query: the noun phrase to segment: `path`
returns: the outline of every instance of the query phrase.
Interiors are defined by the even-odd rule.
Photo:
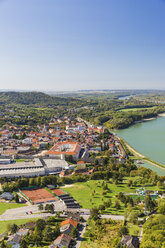
[[[75,248],[79,248],[83,239],[84,234],[86,230],[87,221],[89,217],[89,215],[84,215],[83,217],[85,221],[82,225],[81,231],[80,229],[79,232],[79,236],[74,247]]]
[[[143,235],[143,227],[141,225],[141,229],[139,239],[140,243],[141,243]]]
[[[102,217],[100,218],[110,219],[114,220],[118,220],[123,221],[124,220],[124,216],[122,215],[108,215],[104,214],[100,216]]]

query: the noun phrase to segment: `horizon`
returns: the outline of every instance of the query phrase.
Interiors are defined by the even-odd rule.
[[[43,90],[39,89],[41,90],[23,89],[0,89],[0,92],[20,92],[24,93],[24,92],[28,93],[31,92],[35,92],[39,93],[39,92],[47,94],[48,93],[77,93],[82,92],[80,93],[93,92],[108,92],[112,93],[117,92],[122,92],[141,91],[148,92],[146,91],[153,92],[164,92],[165,90],[165,89],[155,89],[149,88],[144,89],[136,88],[124,89],[120,88],[122,89],[87,89],[69,90]]]

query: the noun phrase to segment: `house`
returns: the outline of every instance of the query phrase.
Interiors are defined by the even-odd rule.
[[[76,171],[86,171],[86,163],[85,165],[84,161],[78,161],[76,167]]]
[[[74,226],[70,224],[67,224],[65,225],[60,228],[60,232],[63,233],[68,234],[69,235],[74,227]]]
[[[19,236],[24,236],[28,234],[29,230],[30,229],[26,229],[22,228],[18,230],[16,234],[21,235]]]
[[[12,193],[8,192],[5,192],[1,194],[0,197],[2,199],[9,200],[13,200],[14,199],[14,195]]]
[[[11,236],[10,236],[8,240],[7,241],[7,245],[11,245],[12,247],[13,248],[19,248],[20,247],[21,235],[15,234]]]
[[[70,236],[66,234],[63,234],[58,237],[57,238],[48,248],[60,248],[69,247],[70,241],[71,243],[71,238]]]
[[[70,233],[74,227],[77,227],[78,222],[77,221],[72,219],[67,219],[69,220],[66,220],[61,223],[60,232],[67,234],[71,234]]]
[[[78,222],[77,221],[70,218],[70,219],[65,220],[61,222],[61,227],[66,226],[64,225],[70,224],[74,226],[75,227],[77,227]]]
[[[126,236],[123,236],[121,240],[120,245],[124,247],[127,246],[129,248],[138,248],[139,246],[139,238],[136,236],[128,235],[124,235]]]

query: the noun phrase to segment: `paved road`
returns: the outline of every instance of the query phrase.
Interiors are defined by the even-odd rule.
[[[0,214],[0,221],[7,220],[27,219],[30,218],[38,218],[45,217],[53,215],[49,213],[43,213],[39,212],[38,207],[38,205],[30,205],[32,206],[27,206],[18,208],[10,209],[6,210],[1,216]],[[62,211],[66,209],[65,205],[60,201],[56,201],[58,202],[54,202],[55,210],[56,211]],[[29,213],[32,212],[32,214]]]
[[[86,224],[88,223],[84,222],[82,225],[82,228],[79,232],[79,236],[77,240],[76,241],[76,246],[75,244],[74,248],[79,248],[83,239],[83,235],[84,235],[86,228]]]
[[[103,214],[105,215],[101,215],[101,218],[110,219],[114,220],[118,220],[123,221],[124,220],[124,216],[120,215],[107,215]]]
[[[27,206],[18,208],[10,209],[6,210],[1,216],[0,214],[0,221],[7,220],[28,219],[29,218],[39,218],[51,216],[53,215],[49,213],[44,213],[39,211],[38,209],[38,205],[30,205],[32,206]],[[80,213],[86,220],[89,218],[90,214],[90,210],[88,209],[77,209],[73,210],[72,208],[72,211],[80,212]],[[120,215],[101,215],[101,218],[113,219],[114,220],[119,220],[123,221],[124,220],[124,216]],[[65,211],[66,209],[65,205],[60,201],[56,201],[55,203],[54,201],[55,211]],[[68,209],[67,209],[68,211],[70,210]],[[29,213],[32,212],[32,214]]]

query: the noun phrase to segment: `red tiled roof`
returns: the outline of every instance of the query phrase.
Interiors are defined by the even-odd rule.
[[[45,153],[48,154],[63,154],[74,155],[78,154],[79,150],[80,152],[80,148],[81,148],[79,143],[77,142],[65,141],[67,142],[59,142],[54,145],[48,152]],[[69,144],[74,146],[68,151],[61,151],[59,150],[61,146],[62,147],[63,145],[67,145],[65,144]]]
[[[70,219],[66,220],[62,222],[61,221],[61,226],[68,225],[66,224],[71,224],[72,226],[77,227],[78,222],[74,220]]]

